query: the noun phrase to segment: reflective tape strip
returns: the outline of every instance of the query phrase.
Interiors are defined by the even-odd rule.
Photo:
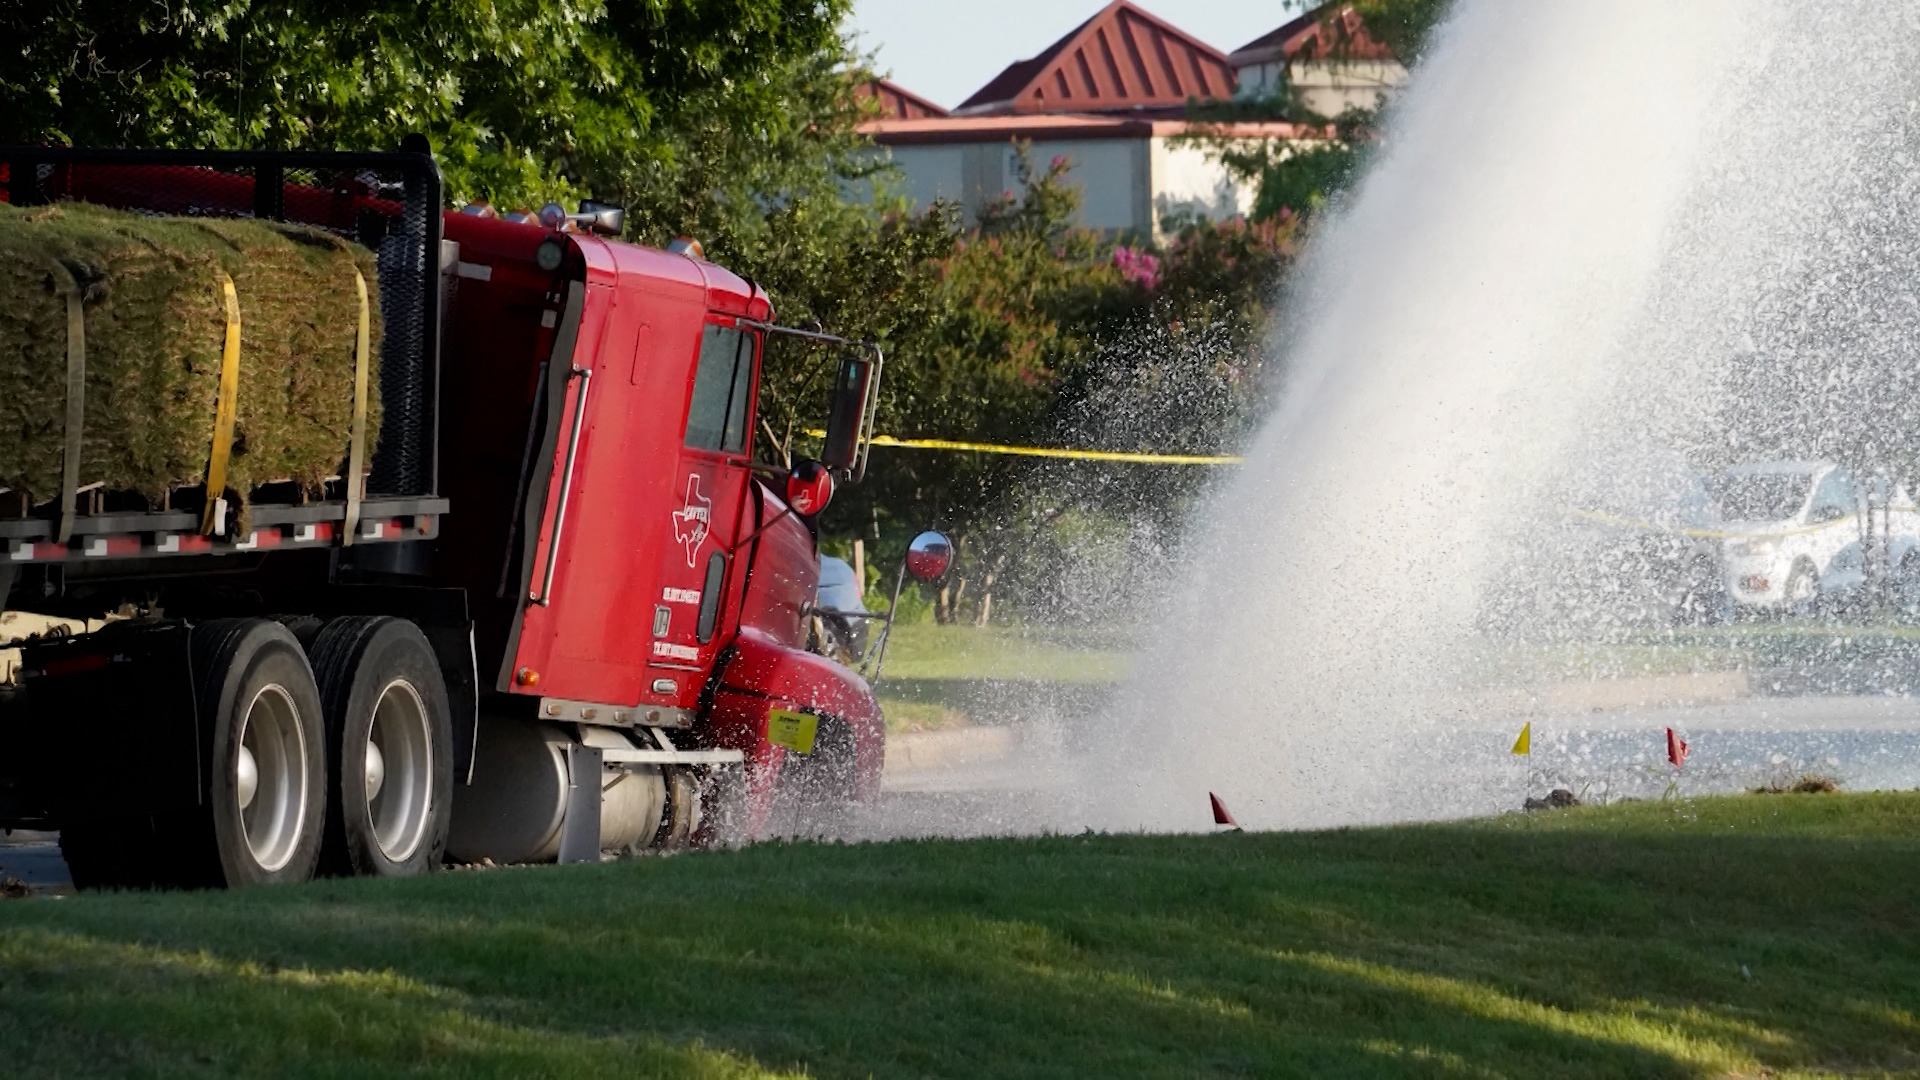
[[[1216,466],[1242,464],[1243,457],[1235,455],[1191,455],[1033,447],[987,444],[937,439],[904,439],[878,434],[870,439],[871,445],[911,449],[941,450],[1066,459],[1123,462],[1127,463]],[[805,431],[807,435],[817,438],[824,437],[824,432],[818,429]]]
[[[223,523],[219,520],[224,508],[224,495],[237,406],[237,395],[240,367],[241,319],[236,290],[230,277],[222,270],[220,276],[225,304],[227,320],[212,445],[206,481],[206,499],[201,531],[204,536],[223,531]]]
[[[57,275],[64,280],[67,316],[67,373],[65,430],[60,523],[56,539],[63,545],[71,539],[76,514],[84,428],[86,359],[83,290],[71,273],[62,263],[55,262],[53,266]]]
[[[358,525],[365,478],[364,472],[365,440],[368,407],[370,335],[370,307],[366,281],[357,267],[355,271],[358,303],[358,320],[355,344],[355,366],[354,402],[346,483],[346,507],[342,538],[343,547],[353,544]]]

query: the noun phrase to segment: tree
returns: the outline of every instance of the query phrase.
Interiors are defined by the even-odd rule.
[[[789,92],[811,63],[837,63],[848,56],[838,30],[849,0],[196,0],[51,0],[7,6],[0,20],[8,60],[0,73],[1,135],[8,141],[173,147],[388,149],[409,131],[427,134],[442,160],[452,198],[536,206],[550,198],[623,189],[701,156],[702,138],[719,129],[771,145],[787,135]]]

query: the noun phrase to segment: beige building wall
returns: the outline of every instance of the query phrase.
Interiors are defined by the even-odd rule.
[[[1250,213],[1257,193],[1254,184],[1236,181],[1206,147],[1181,138],[1163,136],[1152,139],[1151,162],[1153,197],[1153,228],[1156,241],[1164,238],[1164,226],[1169,216],[1202,217],[1214,221],[1223,221]]]
[[[1250,211],[1255,193],[1250,185],[1236,183],[1206,150],[1176,137],[1037,141],[1030,144],[1029,161],[1036,171],[1046,170],[1056,155],[1069,161],[1067,178],[1082,194],[1076,225],[1115,235],[1128,234],[1162,240],[1162,225],[1169,214],[1196,215],[1224,221]],[[882,149],[902,175],[896,189],[920,209],[941,198],[959,203],[968,224],[977,224],[979,210],[994,198],[1022,195],[1013,143],[998,141],[978,144],[906,145]]]
[[[1343,60],[1295,62],[1289,67],[1283,59],[1269,62],[1245,65],[1237,69],[1236,96],[1243,98],[1268,97],[1291,85],[1303,106],[1322,116],[1334,118],[1350,108],[1378,109],[1392,91],[1407,82],[1408,72],[1399,62]]]

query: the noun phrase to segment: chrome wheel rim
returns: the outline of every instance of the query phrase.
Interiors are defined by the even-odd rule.
[[[298,846],[307,810],[308,751],[297,706],[288,691],[277,683],[261,687],[249,704],[241,729],[235,765],[234,792],[244,835],[255,862],[266,872],[276,872],[290,863]]]
[[[376,844],[387,859],[398,863],[412,857],[424,839],[433,794],[431,788],[432,740],[426,709],[416,687],[404,680],[393,680],[381,692],[368,731],[365,761],[364,791],[368,818]]]

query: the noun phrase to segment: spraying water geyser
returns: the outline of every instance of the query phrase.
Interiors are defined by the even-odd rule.
[[[1913,164],[1920,142],[1920,11],[1896,1],[1833,6],[1794,2],[1574,3],[1462,0],[1389,118],[1377,162],[1337,217],[1320,229],[1284,317],[1286,388],[1236,480],[1204,510],[1168,629],[1145,649],[1115,736],[1102,742],[1079,817],[1102,828],[1200,828],[1204,792],[1218,791],[1250,827],[1293,827],[1485,812],[1494,778],[1453,751],[1529,681],[1509,663],[1516,649],[1599,633],[1625,618],[1631,585],[1584,564],[1568,514],[1610,491],[1653,489],[1678,461],[1697,471],[1762,457],[1892,456],[1918,445],[1911,384],[1920,377],[1920,237]]]

